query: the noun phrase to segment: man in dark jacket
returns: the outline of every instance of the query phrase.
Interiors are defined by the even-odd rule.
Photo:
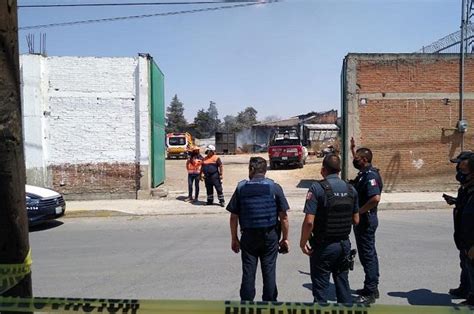
[[[464,251],[461,247],[460,235],[461,233],[460,227],[463,207],[465,206],[467,200],[466,195],[466,190],[463,184],[461,184],[458,191],[457,197],[452,197],[443,193],[443,196],[449,205],[455,205],[453,209],[454,235],[454,241],[459,251],[460,265],[461,270],[459,287],[455,288],[449,290],[449,294],[453,296],[453,297],[466,299],[470,290],[469,275],[466,266],[466,261],[467,257]],[[461,161],[468,159],[474,153],[469,151],[462,151],[457,157],[450,160],[451,162],[456,163],[456,179],[459,183],[464,177],[459,169]]]
[[[474,305],[474,156],[469,156],[469,158],[461,161],[459,164],[460,181],[465,190],[465,203],[462,210],[459,225],[460,232],[459,241],[460,250],[461,250],[466,254],[465,265],[469,276],[470,288],[467,298],[468,299],[461,304]]]
[[[255,279],[257,266],[259,259],[261,264],[263,283],[263,301],[276,301],[278,293],[276,282],[276,263],[279,247],[282,252],[288,252],[289,248],[288,235],[289,225],[287,212],[290,208],[280,185],[265,177],[267,166],[266,160],[261,157],[251,157],[249,164],[249,180],[244,180],[239,183],[227,207],[230,213],[231,247],[236,254],[241,251],[242,267],[242,279],[240,291],[241,301],[253,301],[255,297]],[[281,240],[279,243],[278,218],[281,224]],[[239,224],[241,235],[239,240],[238,231]]]

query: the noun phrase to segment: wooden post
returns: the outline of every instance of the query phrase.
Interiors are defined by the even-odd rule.
[[[17,6],[17,0],[0,0],[0,269],[2,264],[20,264],[24,262],[29,250],[27,214],[25,204],[25,169],[23,144],[19,70],[18,33]],[[31,275],[28,275],[15,286],[3,293],[2,296],[13,296],[28,297],[32,296]]]

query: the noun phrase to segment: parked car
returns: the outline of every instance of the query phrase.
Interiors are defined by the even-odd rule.
[[[29,224],[31,226],[39,224],[49,220],[52,220],[60,217],[64,215],[66,207],[64,199],[62,195],[52,190],[35,186],[27,185],[25,186],[26,198],[26,206]]]

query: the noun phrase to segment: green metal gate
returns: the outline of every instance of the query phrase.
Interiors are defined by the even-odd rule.
[[[164,86],[164,75],[151,57],[149,61],[150,69],[150,79],[151,91],[150,95],[151,111],[151,121],[152,125],[151,130],[151,139],[152,147],[151,151],[152,169],[152,189],[165,182],[165,109]]]

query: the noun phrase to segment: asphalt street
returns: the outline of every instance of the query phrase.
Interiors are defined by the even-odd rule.
[[[217,214],[112,217],[100,218],[66,218],[30,230],[30,240],[33,256],[33,286],[35,296],[52,297],[92,297],[117,298],[225,300],[239,300],[240,256],[230,250],[230,237],[227,213]],[[450,210],[393,210],[379,212],[380,224],[377,233],[377,245],[381,267],[380,304],[447,305],[458,302],[447,294],[448,289],[457,285],[459,275],[458,256],[452,240],[452,219]],[[301,224],[303,217],[299,209],[293,211],[290,216],[291,253],[278,256],[278,271],[279,301],[312,301],[308,257],[302,254],[298,245]],[[358,260],[354,271],[350,273],[351,289],[362,288],[363,272]],[[261,280],[258,276],[257,300],[261,297]]]

